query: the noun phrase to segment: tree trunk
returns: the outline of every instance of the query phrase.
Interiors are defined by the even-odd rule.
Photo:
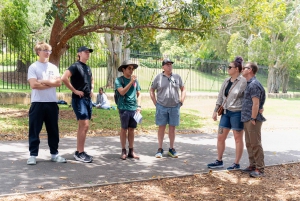
[[[130,58],[130,48],[124,48],[123,55],[123,60],[129,60]],[[127,47],[130,43],[130,36],[127,34],[125,34],[123,42],[124,43],[124,47]]]
[[[30,61],[26,61],[26,65],[22,60],[18,59],[17,61],[17,65],[16,72],[18,72],[27,73],[28,69],[31,64]]]
[[[275,67],[269,67],[268,80],[268,92],[271,93],[279,93],[279,89],[281,84],[281,80],[279,72],[279,69]]]
[[[69,49],[69,45],[65,43],[64,44],[60,43],[61,44],[56,44],[54,40],[54,42],[50,40],[50,42],[49,42],[52,47],[52,52],[50,56],[49,61],[50,62],[54,64],[59,67],[60,59],[63,54]],[[76,56],[75,54],[74,57]],[[75,60],[74,61],[75,63]]]
[[[113,88],[114,86],[114,82],[116,78],[122,75],[122,73],[118,72],[117,68],[121,65],[122,57],[122,41],[121,43],[122,36],[117,34],[113,34],[105,33],[105,39],[107,46],[109,50],[108,60],[107,75],[107,87]]]
[[[283,78],[282,85],[282,93],[287,93],[288,89],[289,76],[289,72],[288,72],[287,68],[284,68],[283,73],[282,80]]]
[[[282,88],[282,93],[287,93],[289,77],[288,69],[284,66],[279,64],[278,60],[275,65],[273,67],[269,67],[268,80],[268,92],[271,93],[279,93],[280,89],[281,86]]]

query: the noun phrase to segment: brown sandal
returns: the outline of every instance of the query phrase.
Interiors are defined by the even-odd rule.
[[[128,158],[130,158],[139,159],[140,157],[134,153],[134,152],[133,148],[129,148]]]
[[[127,149],[122,149],[121,157],[119,157],[123,160],[126,160],[127,155],[126,150]]]

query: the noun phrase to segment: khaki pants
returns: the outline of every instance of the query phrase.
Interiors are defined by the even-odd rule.
[[[264,159],[264,154],[261,142],[261,131],[262,123],[264,122],[256,121],[256,125],[254,125],[249,121],[244,123],[245,137],[245,141],[249,159],[249,162],[251,167],[255,167],[262,172],[264,172],[264,166],[265,168]]]

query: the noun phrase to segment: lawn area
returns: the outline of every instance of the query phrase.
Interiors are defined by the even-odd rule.
[[[181,109],[181,113],[180,126],[177,127],[177,131],[180,133],[203,132],[208,133],[216,133],[219,120],[214,122],[211,118],[216,99],[196,98],[188,97]],[[299,127],[298,121],[300,118],[300,114],[298,113],[296,108],[300,108],[300,99],[274,99],[268,98],[265,105],[264,114],[267,120],[263,125],[263,129],[294,129]],[[0,123],[2,126],[0,129],[0,139],[4,140],[23,139],[27,139],[28,131],[28,115],[29,105],[0,105]],[[103,136],[118,135],[120,127],[120,122],[118,112],[117,110],[111,110],[95,109],[94,107],[88,135],[91,136]],[[60,110],[59,123],[60,133],[61,137],[68,136],[75,136],[77,129],[77,122],[74,113],[69,105],[59,105]],[[157,127],[155,124],[155,109],[149,97],[144,97],[142,102],[143,108],[142,112],[143,118],[142,124],[138,124],[137,131],[138,134],[146,134],[150,132],[157,132]],[[41,132],[43,137],[46,133],[44,126]]]
[[[0,140],[27,139],[28,131],[28,115],[29,105],[0,105],[0,124],[3,125],[0,129]],[[120,124],[119,115],[117,110],[106,110],[94,108],[92,118],[90,122],[89,136],[102,136],[117,135],[120,128]],[[60,137],[76,135],[77,129],[77,121],[74,113],[69,105],[59,105],[60,110],[59,121]],[[204,118],[199,117],[197,111],[192,109],[182,109],[180,125],[177,130],[195,130],[202,127],[202,119]],[[138,125],[137,132],[140,133],[156,130],[157,128],[154,120],[155,112],[155,108],[146,108],[142,110],[143,119],[142,124]],[[45,126],[44,125],[41,133],[43,137],[46,133]]]

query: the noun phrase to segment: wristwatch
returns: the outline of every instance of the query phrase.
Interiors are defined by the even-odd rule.
[[[141,106],[139,105],[136,107],[141,108]]]
[[[256,123],[256,118],[252,118],[251,116],[250,121],[255,121]]]

